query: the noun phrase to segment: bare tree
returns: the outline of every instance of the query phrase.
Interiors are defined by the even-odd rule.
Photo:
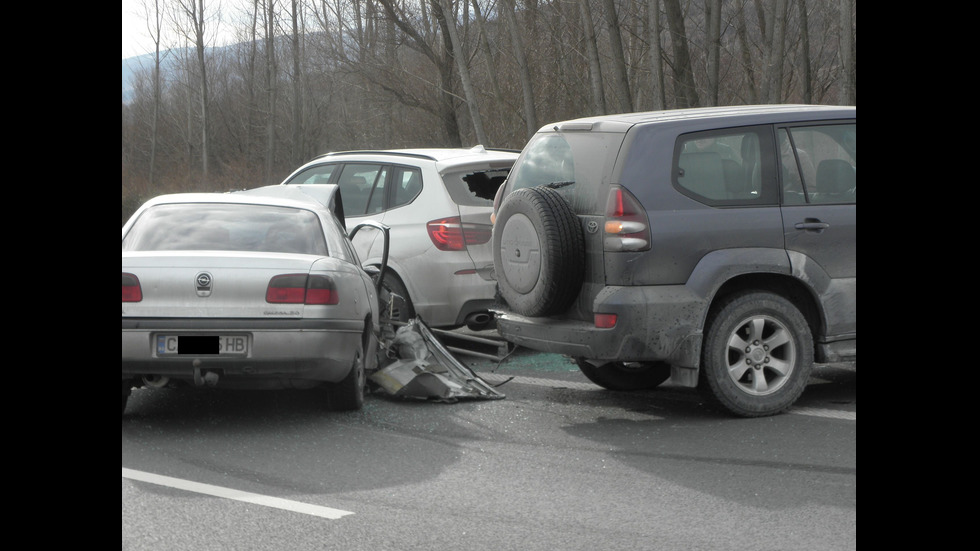
[[[707,67],[707,104],[712,106],[718,105],[719,97],[719,90],[721,42],[721,12],[722,4],[721,0],[705,0],[705,17],[707,21],[706,31]]]
[[[148,188],[153,189],[154,181],[158,140],[157,136],[161,107],[161,65],[162,61],[161,46],[164,19],[164,15],[159,0],[152,0],[152,8],[148,0],[144,0],[143,7],[146,17],[148,34],[154,45],[152,76],[152,111],[150,125],[150,131]]]
[[[412,46],[432,63],[439,75],[439,99],[434,111],[442,123],[446,138],[450,146],[457,147],[462,145],[454,103],[452,68],[453,62],[450,58],[452,47],[449,37],[444,34],[441,46],[433,36],[432,43],[425,37],[431,37],[434,33],[429,30],[424,10],[420,22],[420,29],[413,26],[402,6],[395,0],[377,0],[384,8],[386,15],[411,42]],[[420,103],[412,101],[411,104],[417,107],[424,107]],[[396,96],[401,101],[410,101],[404,96]],[[385,89],[397,92],[387,86]],[[420,5],[425,6],[425,0]],[[434,3],[433,8],[438,5]]]
[[[468,64],[463,46],[459,36],[455,18],[451,4],[449,0],[439,0],[438,4],[434,4],[434,8],[438,7],[439,17],[443,18],[453,47],[452,52],[461,81],[466,101],[478,143],[490,145],[483,127],[476,96],[470,76]]]
[[[209,103],[207,62],[205,34],[206,21],[205,0],[176,0],[177,24],[182,33],[194,46],[199,81],[198,86],[198,93],[201,140],[202,183],[207,186],[209,179]]]
[[[775,11],[773,16],[772,35],[766,57],[766,70],[764,83],[766,87],[763,94],[766,103],[778,103],[782,101],[783,68],[785,59],[785,44],[788,8],[788,0],[774,0]]]
[[[683,13],[679,0],[664,0],[665,9],[671,36],[670,40],[672,45],[673,55],[673,61],[672,65],[677,107],[682,108],[699,106],[700,102],[695,83]]]
[[[541,122],[649,106],[658,109],[765,102],[855,103],[855,0],[614,0],[615,15],[595,20],[608,10],[607,0],[252,0],[244,3],[234,29],[242,41],[231,48],[212,48],[211,38],[219,21],[216,2],[201,0],[143,0],[150,35],[156,38],[153,66],[137,73],[132,94],[123,100],[123,209],[146,191],[229,188],[278,181],[316,148],[461,146],[465,134],[498,146],[520,148]],[[620,34],[619,48],[609,32]],[[629,94],[630,104],[618,103]]]
[[[648,0],[647,4],[648,16],[648,58],[651,68],[651,95],[653,102],[653,109],[660,110],[667,108],[664,88],[663,54],[660,35],[661,31],[660,6],[659,0]]]
[[[291,155],[287,155],[297,166],[306,160],[306,153],[303,142],[303,125],[302,108],[303,104],[302,93],[302,81],[301,60],[303,56],[303,51],[301,38],[302,30],[300,26],[300,2],[296,0],[291,0],[290,13],[291,22],[292,66],[293,70],[292,79],[292,146]]]
[[[808,104],[813,102],[812,72],[810,50],[810,41],[807,9],[806,0],[797,0],[801,30],[802,50],[801,60],[802,70],[802,80],[803,88],[802,92],[803,102]]]
[[[619,112],[628,112],[632,110],[632,99],[625,59],[618,15],[615,6],[615,0],[602,0],[610,43],[610,51],[612,59],[612,67],[613,77],[610,84],[618,103]]]
[[[504,95],[499,84],[499,80],[496,75],[497,71],[497,65],[495,61],[495,57],[491,48],[489,38],[489,30],[487,29],[486,20],[481,10],[478,0],[472,0],[472,5],[474,13],[473,21],[477,28],[479,46],[486,63],[486,73],[492,92],[492,100],[489,104],[491,116],[491,120],[498,118],[498,106],[504,102]]]
[[[594,21],[592,17],[589,0],[578,0],[579,12],[584,32],[585,52],[588,66],[592,114],[599,115],[607,114],[607,110],[601,71],[601,65]]]
[[[518,72],[521,84],[524,109],[524,118],[528,137],[534,134],[538,129],[533,86],[522,36],[516,17],[514,0],[503,0],[504,24],[508,29],[510,34],[514,53],[518,66]]]
[[[853,19],[854,5],[854,0],[840,0],[840,26],[841,40],[839,50],[841,58],[843,74],[843,83],[841,87],[841,103],[847,105],[856,105],[856,74],[855,35]]]
[[[275,147],[278,80],[275,36],[276,32],[276,19],[275,0],[263,0],[265,3],[263,11],[263,22],[265,42],[265,84],[267,95],[265,170],[265,181],[271,184],[273,169],[275,162]]]

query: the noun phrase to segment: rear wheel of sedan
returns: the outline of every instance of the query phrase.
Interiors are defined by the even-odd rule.
[[[655,388],[670,378],[671,370],[670,365],[663,362],[610,362],[597,366],[583,359],[576,359],[577,364],[582,372],[589,380],[598,385],[609,390],[626,391],[645,390]]]
[[[362,347],[358,347],[351,368],[348,374],[342,381],[326,385],[327,399],[327,408],[333,411],[348,411],[361,409],[364,402],[366,383],[366,372]]]
[[[812,332],[804,316],[794,304],[782,296],[767,292],[744,292],[725,299],[709,317],[705,330],[700,373],[700,387],[705,391],[708,398],[738,416],[755,417],[777,414],[789,408],[803,392],[808,382],[814,361]]]

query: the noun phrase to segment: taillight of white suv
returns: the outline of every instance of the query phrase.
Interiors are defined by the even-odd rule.
[[[437,249],[445,251],[460,251],[465,250],[467,246],[487,243],[490,239],[492,234],[492,226],[484,224],[463,223],[458,216],[429,221],[426,226],[429,237]]]
[[[649,220],[644,209],[637,199],[627,190],[619,186],[612,186],[607,200],[604,229],[605,233],[604,244],[604,250],[612,252],[629,251],[640,251],[649,249],[651,240]]]

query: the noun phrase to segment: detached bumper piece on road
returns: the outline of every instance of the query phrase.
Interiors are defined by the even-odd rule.
[[[396,358],[393,362],[368,377],[392,397],[417,398],[451,403],[463,398],[486,399],[501,399],[506,397],[470,369],[458,361],[437,339],[423,321],[416,317],[397,330],[388,347],[388,356]]]

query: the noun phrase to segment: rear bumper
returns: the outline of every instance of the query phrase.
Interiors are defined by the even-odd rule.
[[[214,371],[232,379],[291,379],[338,383],[348,374],[361,343],[365,322],[354,320],[321,320],[153,319],[122,319],[122,379],[156,375],[191,381],[203,371]],[[157,349],[157,335],[240,335],[248,338],[248,354],[241,356],[217,354],[188,354],[170,355],[160,354]]]
[[[664,361],[679,367],[695,368],[699,366],[703,322],[707,302],[682,286],[667,286],[605,287],[597,296],[593,304],[594,313],[617,314],[617,324],[611,328],[595,328],[593,320],[585,321],[549,318],[532,318],[497,310],[497,329],[501,336],[508,341],[531,349],[600,361]]]
[[[430,327],[449,327],[463,324],[467,316],[479,311],[487,311],[494,301],[497,282],[484,280],[480,275],[474,272],[458,273],[451,270],[472,270],[472,262],[467,266],[439,266],[445,272],[414,280],[416,284],[416,294],[412,297],[416,312]]]

